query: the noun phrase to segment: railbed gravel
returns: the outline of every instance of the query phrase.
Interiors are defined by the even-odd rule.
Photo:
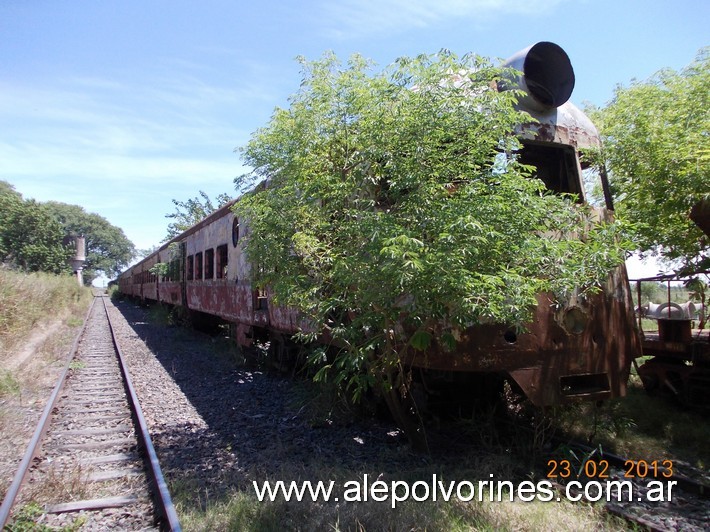
[[[189,489],[202,493],[206,499],[215,500],[234,489],[253,491],[252,481],[324,479],[329,470],[369,471],[377,477],[385,466],[390,474],[421,467],[428,459],[410,452],[403,435],[392,423],[374,418],[358,419],[357,415],[346,420],[314,419],[303,405],[311,399],[304,390],[311,383],[273,372],[236,364],[234,358],[214,353],[215,339],[179,326],[155,325],[149,321],[146,310],[130,301],[118,301],[110,309],[119,344],[126,359],[164,474],[172,486],[186,482]],[[289,474],[298,474],[299,478],[283,477]]]
[[[515,450],[499,448],[497,458],[492,451],[497,446],[483,443],[479,450],[471,438],[471,432],[450,427],[429,432],[430,447],[437,451],[429,457],[412,453],[402,433],[390,422],[374,417],[350,416],[323,418],[323,410],[316,409],[316,418],[308,406],[314,395],[308,395],[308,382],[238,363],[216,347],[217,339],[177,326],[156,325],[148,319],[148,311],[129,301],[119,301],[109,307],[117,336],[143,409],[164,474],[172,490],[179,489],[204,509],[206,504],[220,500],[236,490],[253,493],[252,481],[279,480],[290,481],[342,479],[342,475],[370,474],[371,479],[413,478],[431,471],[483,478],[494,470],[502,478],[523,480],[528,472],[527,465],[514,461]],[[682,525],[670,527],[695,531],[697,516],[678,517]],[[662,531],[669,526],[661,514],[652,518]]]

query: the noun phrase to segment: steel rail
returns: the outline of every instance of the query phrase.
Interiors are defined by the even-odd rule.
[[[144,416],[121,350],[116,338],[111,320],[105,300],[102,300],[107,318],[112,339],[119,361],[119,366],[125,382],[128,398],[137,428],[136,434],[147,455],[149,464],[149,474],[153,487],[153,492],[156,504],[156,508],[161,515],[162,519],[160,523],[161,528],[176,532],[181,531],[181,526],[159,463],[158,458],[151,440],[146,421]]]
[[[64,368],[47,403],[33,435],[28,445],[27,449],[10,486],[0,507],[0,530],[3,530],[10,516],[10,512],[34,457],[38,451],[39,445],[49,425],[55,405],[64,386],[71,363],[77,351],[80,340],[85,332],[96,301],[95,296],[85,317],[83,326],[73,342]]]
[[[604,510],[608,513],[651,532],[666,532],[668,528],[648,518],[648,514],[638,515],[628,511],[625,507],[608,502],[604,506]],[[677,487],[688,495],[700,499],[710,499],[710,486],[702,482],[673,471],[672,477],[667,477],[675,482]],[[604,459],[611,465],[621,469],[625,468],[629,461],[626,457],[602,450],[595,459]],[[558,439],[557,443],[583,452],[590,456],[597,450],[584,443],[576,441],[569,441],[565,443]],[[666,467],[660,467],[648,478],[658,478],[658,475],[663,475],[670,472]]]
[[[672,477],[668,477],[677,482],[678,488],[687,493],[703,499],[710,499],[710,485],[676,472],[673,472]],[[630,460],[625,457],[607,451],[601,450],[600,457],[606,460],[612,465],[623,468]],[[586,453],[591,454],[595,449],[580,442],[572,442],[569,446],[581,450]],[[663,474],[668,472],[667,467],[657,467],[658,473]]]

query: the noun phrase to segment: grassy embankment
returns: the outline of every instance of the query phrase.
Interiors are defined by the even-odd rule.
[[[0,436],[0,499],[3,498],[34,429],[33,425],[40,416],[57,378],[65,363],[69,348],[83,321],[92,297],[91,289],[79,287],[74,277],[43,274],[25,274],[0,268]],[[34,522],[32,510],[37,505],[30,504],[19,511],[13,523],[7,525],[8,530],[45,530],[42,526]]]
[[[81,324],[91,298],[91,290],[77,286],[75,278],[38,273],[26,274],[0,268],[0,398],[9,395],[19,394],[22,386],[18,365],[13,358],[38,327],[60,322],[71,328]]]

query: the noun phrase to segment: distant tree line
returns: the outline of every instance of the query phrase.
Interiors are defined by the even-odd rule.
[[[105,218],[93,213],[87,213],[83,207],[57,202],[40,203],[32,199],[26,199],[8,182],[0,180],[0,261],[4,266],[30,272],[40,271],[58,274],[71,272],[70,260],[75,254],[73,237],[84,236],[86,240],[86,259],[83,269],[84,283],[89,284],[101,273],[112,278],[128,265],[135,253],[135,247],[121,229],[110,224]]]

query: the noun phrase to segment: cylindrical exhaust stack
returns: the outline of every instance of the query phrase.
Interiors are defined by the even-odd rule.
[[[568,56],[564,50],[556,44],[549,42],[539,42],[517,53],[506,61],[503,66],[510,67],[522,72],[522,75],[499,86],[500,90],[519,88],[527,94],[519,102],[524,108],[532,111],[543,112],[556,108],[567,102],[571,95],[575,84],[574,72]]]

